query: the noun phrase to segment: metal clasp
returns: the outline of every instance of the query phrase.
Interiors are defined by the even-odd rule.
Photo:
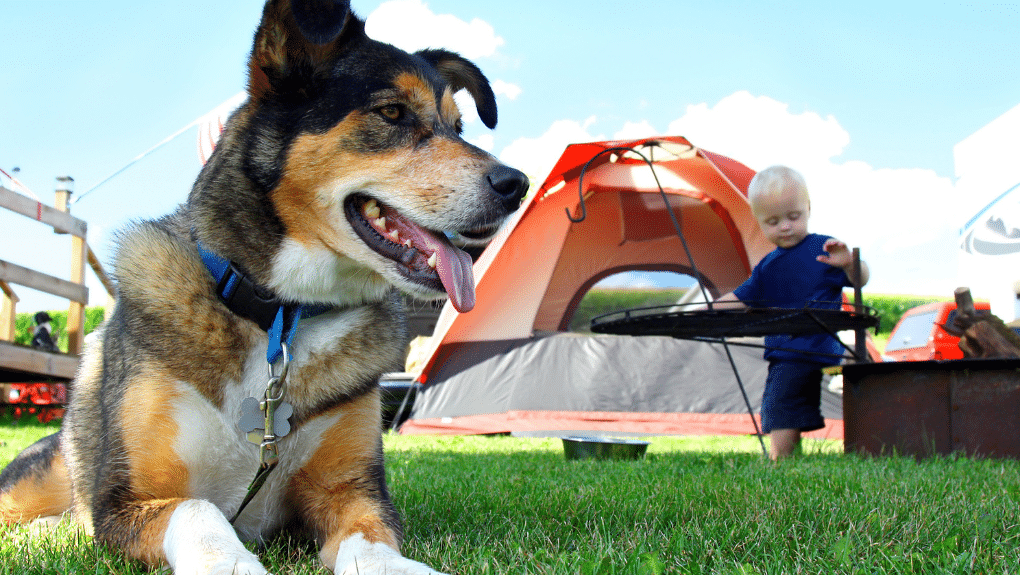
[[[275,416],[278,408],[283,401],[286,388],[286,377],[290,363],[289,351],[286,343],[281,342],[282,350],[282,362],[279,374],[275,373],[274,364],[269,364],[269,380],[264,398],[259,407],[264,415],[264,436],[260,448],[260,464],[263,468],[276,465],[279,460],[277,445],[278,438],[275,432]]]

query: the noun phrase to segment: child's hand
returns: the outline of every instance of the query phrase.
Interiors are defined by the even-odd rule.
[[[843,242],[833,238],[829,238],[823,246],[823,250],[827,253],[817,256],[817,261],[827,264],[831,266],[845,269],[852,264],[853,259],[852,254],[847,245]]]
[[[861,287],[868,282],[870,275],[870,271],[866,263],[862,259],[860,262],[860,274],[857,274],[853,264],[853,254],[846,244],[833,238],[829,238],[823,246],[823,250],[827,253],[817,256],[817,261],[842,269],[846,274],[848,278],[854,286]]]

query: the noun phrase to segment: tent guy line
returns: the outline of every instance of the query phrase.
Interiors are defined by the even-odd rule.
[[[237,108],[246,96],[246,92],[239,92],[211,110],[201,115],[147,150],[138,155],[123,166],[101,180],[90,188],[73,199],[70,204],[75,204],[102,186],[115,178],[143,159],[162,148],[193,128],[214,121],[218,121]]]

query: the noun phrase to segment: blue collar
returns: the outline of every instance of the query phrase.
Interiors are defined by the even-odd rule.
[[[235,314],[255,322],[262,330],[267,332],[269,339],[267,354],[267,361],[271,364],[275,363],[282,353],[282,341],[290,347],[300,319],[307,318],[335,309],[335,306],[327,304],[307,305],[283,301],[271,291],[258,285],[232,262],[205,249],[200,242],[196,242],[197,249],[204,263],[216,282],[216,293],[221,302]]]

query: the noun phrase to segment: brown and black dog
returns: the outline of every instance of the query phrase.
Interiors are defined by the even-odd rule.
[[[0,474],[0,521],[22,522],[72,511],[73,517],[97,538],[151,564],[168,564],[177,574],[266,573],[241,540],[260,541],[282,529],[299,529],[317,541],[323,563],[336,573],[423,574],[433,570],[400,555],[401,523],[387,493],[381,445],[378,376],[400,366],[407,338],[396,288],[421,298],[448,298],[461,312],[475,302],[470,260],[443,232],[485,239],[519,206],[529,182],[525,176],[463,140],[454,93],[464,88],[473,96],[480,118],[490,128],[496,124],[496,101],[487,80],[473,63],[443,49],[408,53],[368,38],[346,2],[331,0],[269,0],[249,60],[248,100],[230,117],[220,141],[183,206],[163,219],[133,224],[119,235],[115,262],[119,298],[109,320],[85,353],[62,430],[28,448]],[[248,490],[258,473],[262,489]]]

